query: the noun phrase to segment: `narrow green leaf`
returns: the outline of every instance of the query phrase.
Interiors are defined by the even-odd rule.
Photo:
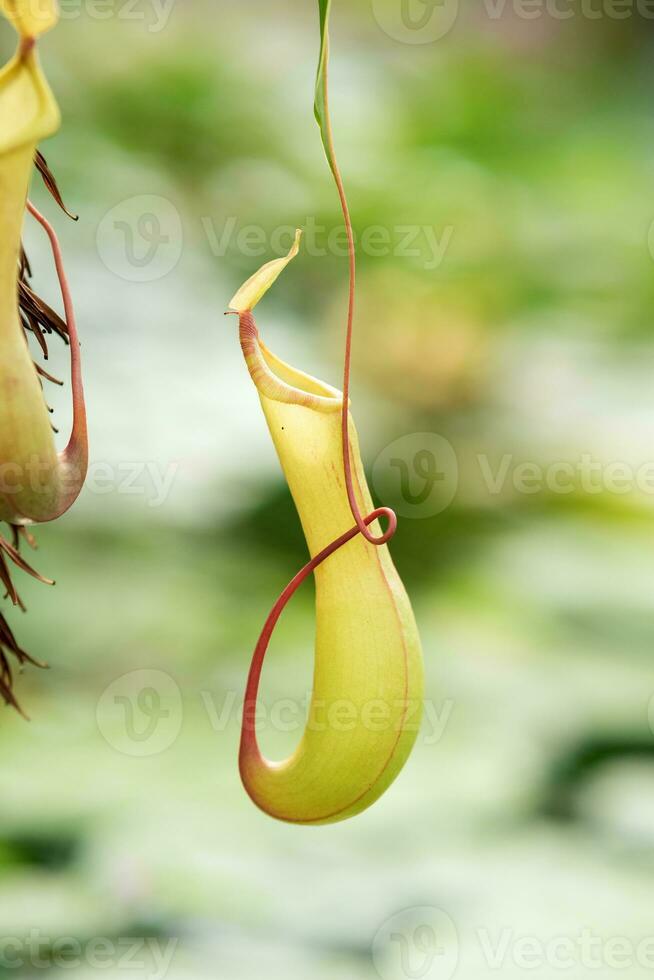
[[[328,106],[328,78],[329,56],[329,19],[331,7],[331,0],[318,0],[320,23],[320,34],[321,38],[320,53],[317,75],[314,110],[316,120],[320,129],[323,145],[328,162],[333,173],[337,170],[330,125]]]

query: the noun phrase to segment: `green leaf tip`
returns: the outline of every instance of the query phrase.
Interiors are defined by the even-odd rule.
[[[328,105],[328,75],[330,44],[329,39],[329,21],[331,9],[331,0],[318,0],[319,11],[321,44],[316,82],[314,109],[314,114],[320,130],[324,150],[331,170],[334,174],[337,168],[331,134]]]

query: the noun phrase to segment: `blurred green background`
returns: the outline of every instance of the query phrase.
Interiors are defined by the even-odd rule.
[[[288,248],[288,227],[307,227],[306,248],[259,309],[259,329],[279,355],[339,385],[346,288],[338,207],[311,113],[318,21],[312,1],[64,3],[65,20],[42,44],[43,60],[63,111],[63,130],[42,148],[79,223],[68,223],[35,180],[34,199],[59,222],[83,337],[92,439],[92,478],[76,510],[39,533],[38,568],[58,579],[56,590],[21,582],[30,615],[7,614],[25,646],[52,666],[20,677],[18,692],[32,722],[1,715],[0,937],[18,942],[17,953],[2,945],[0,976],[231,978],[348,978],[580,976],[649,976],[654,966],[652,907],[654,820],[654,633],[653,396],[654,23],[639,10],[615,5],[460,4],[431,12],[454,21],[438,38],[420,37],[420,0],[399,19],[400,0],[334,0],[332,98],[337,142],[361,245],[353,406],[375,491],[404,515],[392,552],[414,601],[424,641],[430,711],[412,757],[397,783],[373,809],[346,824],[310,829],[277,825],[252,807],[237,776],[238,712],[253,644],[271,602],[305,558],[304,542],[225,308],[236,287],[263,262]],[[286,613],[265,671],[264,747],[283,756],[298,740],[302,725],[275,722],[281,698],[299,706],[311,684],[313,613],[309,587]],[[32,227],[25,237],[42,294],[57,299],[49,252]],[[423,450],[439,463],[425,502],[414,503],[426,484],[416,456]],[[69,425],[67,393],[50,393],[63,437]],[[98,938],[108,943],[100,966],[89,952]],[[41,961],[24,953],[36,929]],[[7,57],[14,39],[3,24],[1,48]],[[56,369],[66,371],[65,351],[52,352]],[[401,488],[400,456],[411,490]]]

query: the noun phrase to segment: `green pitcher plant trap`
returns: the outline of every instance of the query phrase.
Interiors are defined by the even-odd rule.
[[[357,815],[376,801],[399,774],[415,742],[423,695],[422,647],[410,602],[387,547],[397,528],[396,513],[385,507],[375,509],[367,485],[355,426],[350,414],[350,369],[353,334],[356,272],[354,237],[347,199],[334,148],[328,94],[330,0],[319,0],[320,53],[315,96],[315,114],[342,208],[349,246],[349,291],[342,392],[280,360],[262,341],[254,317],[253,309],[300,250],[301,236],[299,230],[288,256],[268,262],[241,287],[231,301],[229,311],[238,315],[240,345],[302,526],[311,559],[287,586],[273,607],[256,646],[246,688],[239,760],[242,783],[254,803],[271,817],[297,824],[326,824]],[[313,691],[306,728],[298,748],[288,760],[279,763],[266,760],[258,744],[256,718],[262,666],[273,631],[288,601],[311,574],[316,582],[316,629]],[[346,726],[322,724],[326,705],[352,705],[351,722]],[[366,724],[370,704],[384,708],[384,725]]]
[[[0,343],[0,521],[8,527],[5,534],[0,530],[0,577],[10,603],[24,609],[12,575],[17,568],[51,585],[25,559],[20,548],[35,545],[29,527],[57,519],[71,507],[81,491],[88,465],[87,428],[78,339],[72,303],[58,240],[52,225],[27,198],[33,170],[38,170],[57,204],[66,211],[55,180],[38,148],[41,141],[55,133],[60,125],[59,110],[38,61],[37,38],[55,25],[59,14],[54,0],[0,0],[0,9],[18,32],[18,47],[13,57],[0,71]],[[73,412],[72,433],[65,449],[59,453],[43,386],[63,383],[48,373],[41,362],[48,358],[48,343],[54,335],[70,346]],[[64,314],[62,318],[31,288],[31,267],[21,241],[26,214],[41,225],[49,240],[61,288]],[[19,708],[14,691],[12,664],[38,663],[21,648],[5,616],[0,613],[0,696],[10,705]]]

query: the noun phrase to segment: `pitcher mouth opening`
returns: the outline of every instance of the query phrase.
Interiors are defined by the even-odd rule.
[[[273,400],[289,404],[296,404],[324,413],[341,412],[344,396],[338,389],[288,364],[272,352],[260,338],[252,313],[248,311],[240,315],[240,335],[241,345],[249,372],[260,394]]]
[[[4,155],[38,143],[55,132],[60,124],[60,114],[53,95],[40,68],[35,44],[28,48],[21,45],[11,60],[0,69],[0,154]]]

